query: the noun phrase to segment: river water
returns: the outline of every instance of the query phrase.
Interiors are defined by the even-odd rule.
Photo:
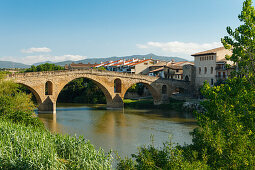
[[[192,143],[192,138],[189,133],[196,127],[195,121],[191,114],[187,114],[174,111],[150,110],[119,109],[115,110],[107,110],[104,105],[59,104],[58,103],[56,115],[40,114],[38,115],[48,129],[53,132],[80,136],[81,135],[90,140],[91,142],[97,149],[101,147],[107,152],[111,150],[118,152],[121,157],[129,156],[133,153],[137,153],[137,147],[139,146],[151,144],[151,138],[153,138],[153,142],[155,146],[160,147],[164,141],[169,141],[169,137],[171,137],[172,142],[182,144],[180,145]]]

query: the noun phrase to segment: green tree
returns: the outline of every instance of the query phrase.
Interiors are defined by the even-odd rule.
[[[47,71],[61,70],[65,70],[63,69],[65,68],[58,65],[47,63],[43,64],[41,64],[37,66],[32,65],[30,68],[25,70],[25,72],[32,72]]]
[[[227,31],[229,35],[230,36],[225,36],[222,40],[222,42],[225,48],[233,50],[233,55],[231,56],[227,56],[227,60],[228,59],[234,62],[238,65],[238,72],[236,72],[240,75],[245,75],[250,77],[254,76],[255,72],[255,11],[253,6],[252,5],[252,0],[245,0],[243,4],[243,8],[241,13],[238,17],[239,19],[243,24],[238,27],[234,30],[229,27],[227,27]]]
[[[31,100],[31,95],[28,95],[24,93],[19,90],[19,85],[10,81],[8,81],[4,80],[5,75],[4,74],[0,74],[0,118],[5,119],[11,120],[12,122],[19,123],[23,123],[27,125],[31,124],[36,126],[43,127],[44,127],[42,123],[39,119],[35,117],[34,112],[35,107],[32,101]]]

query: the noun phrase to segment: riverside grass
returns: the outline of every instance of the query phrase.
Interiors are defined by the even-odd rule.
[[[105,154],[103,150],[96,150],[93,145],[82,137],[72,137],[67,135],[53,134],[47,130],[40,128],[32,126],[28,126],[21,124],[11,123],[13,122],[0,119],[0,169],[111,169],[111,162],[112,158],[110,153]]]

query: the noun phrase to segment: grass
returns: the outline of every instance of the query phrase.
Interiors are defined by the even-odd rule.
[[[44,129],[38,128],[31,126],[27,126],[20,124],[16,124],[9,121],[4,121],[0,119],[0,169],[111,169],[111,157],[110,153],[105,154],[103,150],[96,150],[93,145],[82,137],[71,137],[67,135],[53,134],[48,131]]]
[[[142,99],[136,100],[128,99],[124,99],[124,107],[128,108],[143,109],[155,109],[170,110],[168,109],[180,111],[182,110],[182,106],[184,102],[183,100],[178,100],[171,98],[169,98],[169,102],[168,104],[154,105],[153,100],[154,99]]]

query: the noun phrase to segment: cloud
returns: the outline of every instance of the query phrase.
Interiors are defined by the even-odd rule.
[[[46,47],[37,48],[31,47],[33,48],[26,49],[22,49],[21,52],[24,53],[34,53],[39,52],[44,53],[51,52],[51,49]]]
[[[35,63],[49,61],[55,62],[59,62],[69,60],[77,61],[78,60],[82,60],[87,58],[86,56],[76,55],[64,55],[60,56],[42,55],[33,55],[29,56],[26,56],[21,58],[11,57],[1,57],[0,60],[5,61],[10,61],[22,63],[26,64],[30,64],[30,65]]]
[[[166,52],[174,53],[179,54],[186,54],[191,55],[191,54],[206,50],[209,50],[218,47],[222,46],[222,44],[218,42],[206,43],[200,44],[191,42],[189,43],[181,42],[177,41],[169,42],[154,42],[150,41],[152,42],[148,42],[145,44],[136,44],[137,47],[141,49],[154,50],[158,50]]]

